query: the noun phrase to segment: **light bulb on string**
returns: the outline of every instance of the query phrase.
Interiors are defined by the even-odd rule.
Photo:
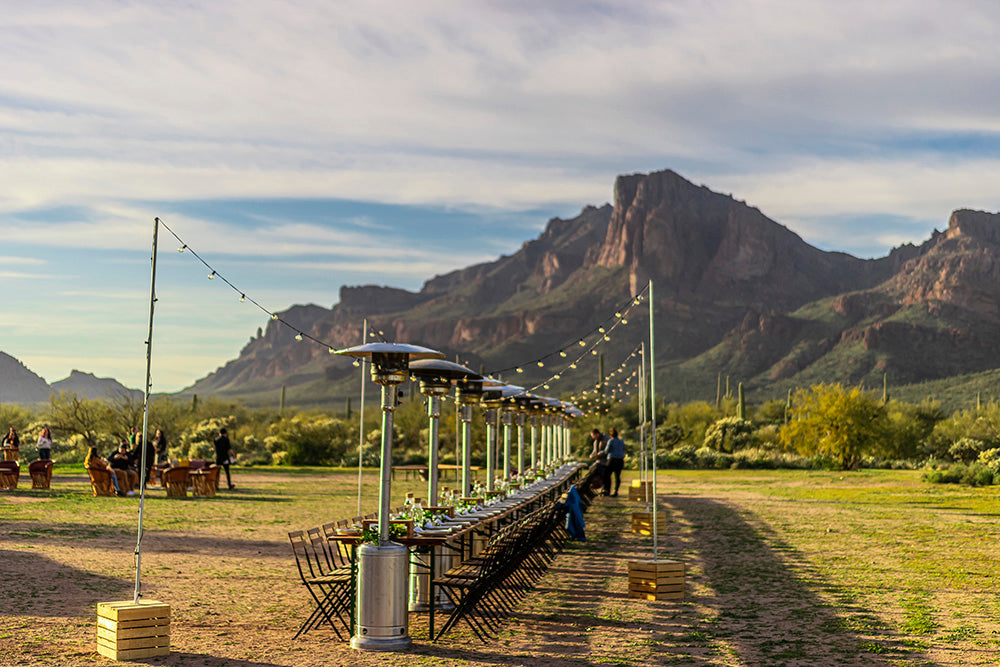
[[[183,253],[186,250],[187,246],[186,244],[178,248],[177,250],[179,253]]]
[[[272,313],[274,314],[271,314],[271,319],[274,320],[278,320],[278,316],[276,313]]]
[[[215,278],[216,274],[217,273],[213,270],[208,276],[208,280],[209,278],[211,280]]]
[[[301,341],[302,339],[303,338],[301,333],[299,333],[295,336],[295,340],[297,341]]]
[[[591,354],[595,356],[598,354],[597,350],[595,349],[596,350],[591,350]]]
[[[586,342],[582,339],[581,338],[578,342],[578,343],[581,347],[585,347],[586,346]]]
[[[540,359],[537,363],[538,367],[544,367],[544,362],[541,360]]]
[[[359,367],[360,365],[360,361],[356,359],[355,359],[352,365],[355,367]],[[332,350],[331,351],[332,353]]]
[[[334,348],[330,347],[328,350],[329,354],[335,354],[335,352]]]
[[[240,302],[245,302],[246,298],[246,295],[241,293]]]
[[[604,338],[605,341],[610,341],[610,337],[607,335],[605,335]]]
[[[570,364],[569,368],[574,369],[578,368],[577,367],[577,365],[575,362]]]
[[[564,350],[560,350],[559,355],[561,357],[566,357],[567,355],[565,351]]]
[[[561,375],[559,374],[555,374],[552,378],[553,380],[557,380],[561,378]]]
[[[517,367],[519,368],[516,368],[516,372],[519,373],[519,374],[524,372],[522,368],[521,367]]]
[[[598,331],[603,334],[604,332],[605,334],[605,328],[603,327],[599,327]]]
[[[615,315],[616,318],[621,319],[622,317],[622,313],[620,312],[616,312]]]
[[[628,320],[622,317],[621,322],[623,325],[627,325],[628,324]]]

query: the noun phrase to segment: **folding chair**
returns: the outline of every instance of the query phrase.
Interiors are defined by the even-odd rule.
[[[315,607],[296,633],[293,639],[325,622],[332,628],[340,640],[345,640],[334,620],[335,616],[349,633],[349,620],[345,620],[343,614],[347,607],[350,598],[351,576],[349,569],[339,568],[324,568],[324,562],[327,557],[317,551],[317,547],[304,531],[296,531],[288,533],[302,583],[306,588],[315,602]]]

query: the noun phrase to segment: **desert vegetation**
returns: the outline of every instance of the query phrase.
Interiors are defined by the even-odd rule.
[[[922,469],[925,481],[987,485],[1000,483],[1000,402],[979,402],[948,415],[933,399],[914,404],[889,397],[888,391],[875,392],[834,384],[820,384],[790,392],[785,401],[770,400],[756,405],[728,392],[715,401],[661,402],[657,407],[658,465],[665,468],[718,469],[830,469],[889,468]],[[149,427],[166,431],[171,458],[208,458],[212,440],[220,427],[228,427],[243,465],[342,466],[372,465],[377,461],[380,419],[376,406],[369,404],[362,428],[357,410],[250,408],[239,402],[210,399],[202,401],[157,397],[150,402]],[[48,405],[34,409],[10,404],[0,405],[0,425],[13,425],[25,436],[21,459],[34,459],[33,439],[44,423],[50,425],[57,439],[52,456],[61,462],[81,462],[90,446],[109,451],[142,424],[142,401],[124,394],[109,400],[88,399],[66,392],[52,397]],[[635,452],[639,438],[637,402],[624,403],[608,396],[594,395],[583,404],[589,415],[573,423],[573,445],[579,458],[589,457],[589,430],[617,427]],[[427,449],[427,419],[422,396],[412,393],[396,411],[393,464],[424,463]],[[452,404],[445,403],[441,420],[441,463],[456,462],[456,416]],[[483,422],[474,419],[474,464],[484,464]]]

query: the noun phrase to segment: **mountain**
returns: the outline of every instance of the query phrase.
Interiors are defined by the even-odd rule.
[[[115,379],[111,378],[99,378],[91,373],[82,372],[78,370],[72,370],[68,377],[51,384],[51,391],[57,393],[65,391],[74,393],[83,398],[95,399],[102,398],[114,398],[127,394],[135,398],[141,398],[144,394],[138,390],[128,388]]]
[[[889,278],[874,286],[821,299],[789,312],[749,312],[740,326],[730,331],[717,346],[696,357],[674,364],[669,373],[677,383],[704,382],[706,369],[715,368],[748,380],[750,387],[778,389],[831,380],[880,386],[885,373],[894,384],[913,384],[1000,368],[1000,214],[962,209],[951,214],[946,232],[936,232],[921,247],[908,246],[895,252],[901,263]]]
[[[16,403],[27,404],[48,401],[50,390],[45,380],[30,370],[20,361],[6,353],[0,351],[0,403]]]
[[[571,349],[580,336],[593,330],[653,279],[655,289],[658,375],[669,381],[671,396],[714,396],[717,373],[737,374],[764,387],[795,377],[811,368],[820,376],[818,363],[836,348],[831,339],[843,334],[843,328],[863,324],[868,308],[889,297],[890,284],[913,296],[916,288],[903,282],[914,264],[930,254],[930,246],[904,246],[877,260],[860,259],[844,253],[821,251],[744,202],[693,184],[670,171],[620,176],[615,183],[613,204],[586,207],[573,219],[552,218],[541,235],[512,255],[429,279],[418,292],[375,286],[342,287],[336,306],[298,305],[279,315],[285,321],[336,348],[358,344],[363,317],[390,339],[429,346],[488,370],[511,369],[553,351]],[[270,320],[266,328],[248,342],[238,357],[193,385],[185,393],[237,395],[261,399],[284,385],[295,402],[320,403],[356,392],[350,361],[330,356],[326,348],[294,340],[294,331]],[[647,335],[645,307],[635,309],[604,353],[615,364]],[[564,379],[554,392],[579,389],[597,379],[597,358]],[[529,366],[515,380],[528,386],[545,378],[549,370]],[[860,308],[855,316],[835,315],[838,309]]]

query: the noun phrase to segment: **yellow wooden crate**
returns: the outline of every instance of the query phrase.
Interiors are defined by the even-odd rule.
[[[651,535],[653,526],[653,516],[651,512],[632,512],[632,532],[644,535]],[[665,512],[658,512],[656,520],[658,532],[665,532],[667,527],[667,518]]]
[[[679,561],[667,560],[645,560],[628,562],[628,571],[629,581],[628,594],[630,598],[651,600],[680,599],[684,597],[685,587],[685,564]]]
[[[128,601],[98,603],[97,633],[97,650],[101,655],[116,660],[130,660],[169,655],[170,605],[151,600],[136,603]]]

